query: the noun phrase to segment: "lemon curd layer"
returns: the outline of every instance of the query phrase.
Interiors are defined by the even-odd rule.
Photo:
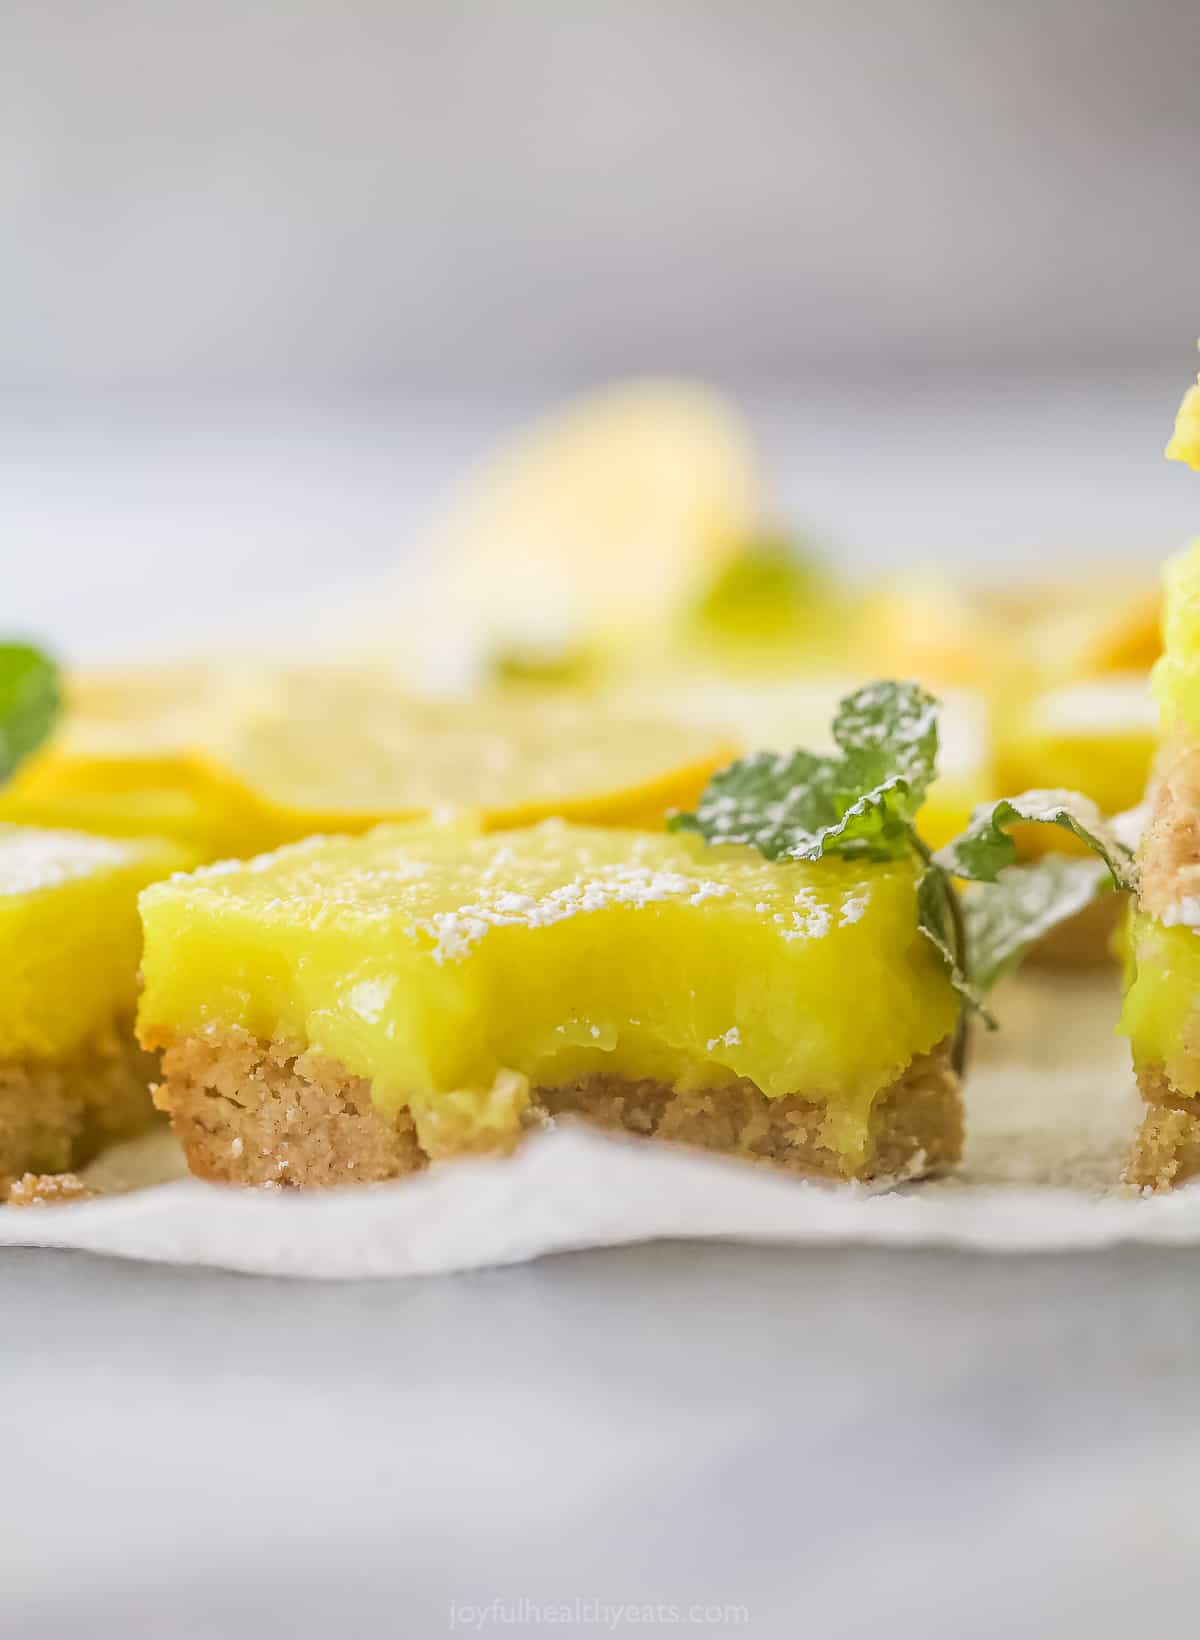
[[[133,1015],[141,944],[136,895],[146,884],[194,860],[171,845],[156,841],[120,842],[67,832],[0,824],[0,973],[0,1061],[42,1061],[66,1057],[121,1015]]]
[[[1200,383],[1188,389],[1177,413],[1174,430],[1165,452],[1169,459],[1180,461],[1200,471]]]
[[[798,1092],[829,1105],[822,1140],[849,1158],[863,1152],[873,1097],[955,1027],[957,1001],[931,947],[918,931],[913,873],[902,865],[772,864],[744,847],[709,848],[695,837],[618,832],[551,821],[524,830],[471,836],[460,828],[383,827],[361,838],[312,839],[238,866],[220,865],[155,885],[141,896],[146,939],[139,1033],[148,1047],[236,1029],[313,1049],[369,1081],[379,1109],[411,1108],[419,1135],[452,1111],[467,1145],[479,1130],[517,1124],[528,1090],[598,1073],[710,1089],[747,1077],[770,1098]]]
[[[1164,592],[1163,619],[1164,654],[1155,666],[1153,675],[1154,689],[1162,711],[1164,729],[1182,728],[1194,739],[1200,739],[1200,541],[1196,541],[1167,562],[1163,576]]]
[[[1128,982],[1119,1029],[1130,1039],[1135,1069],[1161,1069],[1178,1093],[1200,1097],[1200,931],[1184,924],[1167,927],[1141,910],[1130,913],[1127,937]]]

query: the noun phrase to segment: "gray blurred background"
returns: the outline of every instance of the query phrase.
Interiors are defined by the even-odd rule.
[[[1159,366],[1179,374],[1200,322],[1200,224],[1194,170],[1200,139],[1200,8],[1186,0],[862,0],[723,0],[286,0],[5,0],[0,58],[0,221],[4,250],[0,375],[10,392],[312,395],[560,387],[608,373],[666,367],[789,384],[814,372],[1095,370],[1103,378]]]
[[[10,618],[75,652],[101,655],[246,634],[287,618],[293,601],[396,562],[453,476],[518,414],[564,392],[627,372],[670,370],[704,374],[738,394],[762,437],[780,513],[818,531],[852,570],[903,559],[1041,565],[1048,555],[1158,558],[1181,542],[1200,509],[1184,474],[1164,468],[1160,452],[1200,329],[1200,223],[1194,170],[1200,143],[1200,9],[1190,0],[890,0],[721,3],[717,0],[288,0],[3,0],[0,24],[0,545]]]

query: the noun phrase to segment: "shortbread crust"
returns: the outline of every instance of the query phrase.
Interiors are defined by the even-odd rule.
[[[1200,1173],[1200,1098],[1188,1098],[1175,1091],[1162,1069],[1150,1068],[1138,1072],[1138,1086],[1148,1108],[1135,1140],[1126,1168],[1126,1182],[1139,1188],[1158,1191],[1169,1189]]]
[[[149,1089],[158,1069],[157,1056],[140,1049],[132,1035],[132,1022],[125,1018],[65,1058],[0,1062],[0,1201],[12,1184],[27,1174],[61,1174],[86,1162],[105,1146],[143,1131],[157,1120]]]
[[[433,1152],[423,1149],[407,1107],[386,1114],[372,1103],[370,1082],[335,1062],[282,1041],[266,1042],[238,1028],[181,1039],[166,1049],[156,1103],[169,1113],[193,1174],[238,1184],[318,1187],[385,1180],[417,1171],[438,1156],[466,1153],[451,1145]],[[712,1089],[674,1089],[665,1083],[596,1073],[561,1086],[533,1088],[521,1128],[495,1137],[495,1148],[509,1150],[525,1131],[558,1117],[578,1117],[593,1125],[769,1162],[795,1173],[842,1179],[917,1176],[958,1161],[962,1146],[962,1108],[948,1042],[916,1058],[872,1104],[868,1153],[856,1168],[821,1142],[820,1132],[828,1105],[795,1095],[769,1099],[746,1078]]]

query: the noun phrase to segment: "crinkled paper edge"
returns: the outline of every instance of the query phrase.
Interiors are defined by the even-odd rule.
[[[1093,1249],[1125,1244],[1182,1245],[1200,1242],[1200,1189],[1151,1198],[1090,1195],[1074,1190],[987,1188],[933,1191],[918,1185],[889,1194],[791,1179],[760,1167],[565,1127],[531,1140],[512,1160],[449,1163],[398,1185],[310,1194],[238,1190],[186,1180],[64,1207],[0,1212],[0,1246],[65,1248],[169,1264],[199,1264],[249,1273],[340,1279],[431,1274],[518,1263],[550,1253],[663,1239],[689,1239],[810,1246],[948,1247],[1003,1254]]]

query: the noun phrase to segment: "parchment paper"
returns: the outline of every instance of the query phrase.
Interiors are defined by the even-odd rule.
[[[202,1264],[248,1272],[334,1278],[413,1275],[519,1262],[557,1251],[670,1237],[811,1244],[939,1245],[1002,1252],[1099,1248],[1122,1242],[1200,1243],[1200,1188],[1144,1199],[1119,1186],[1121,1163],[1140,1114],[1125,1042],[1113,1034],[1120,998],[1114,972],[1074,975],[1035,970],[1008,984],[997,999],[1002,1031],[974,1034],[967,1096],[968,1144],[963,1166],[947,1178],[907,1184],[888,1192],[794,1180],[764,1167],[637,1140],[602,1136],[572,1123],[533,1137],[512,1160],[448,1163],[393,1185],[311,1194],[230,1189],[186,1179],[178,1149],[166,1133],[115,1149],[92,1165],[85,1177],[106,1195],[97,1200],[45,1208],[0,1209],[0,1247],[53,1246],[170,1263]]]

